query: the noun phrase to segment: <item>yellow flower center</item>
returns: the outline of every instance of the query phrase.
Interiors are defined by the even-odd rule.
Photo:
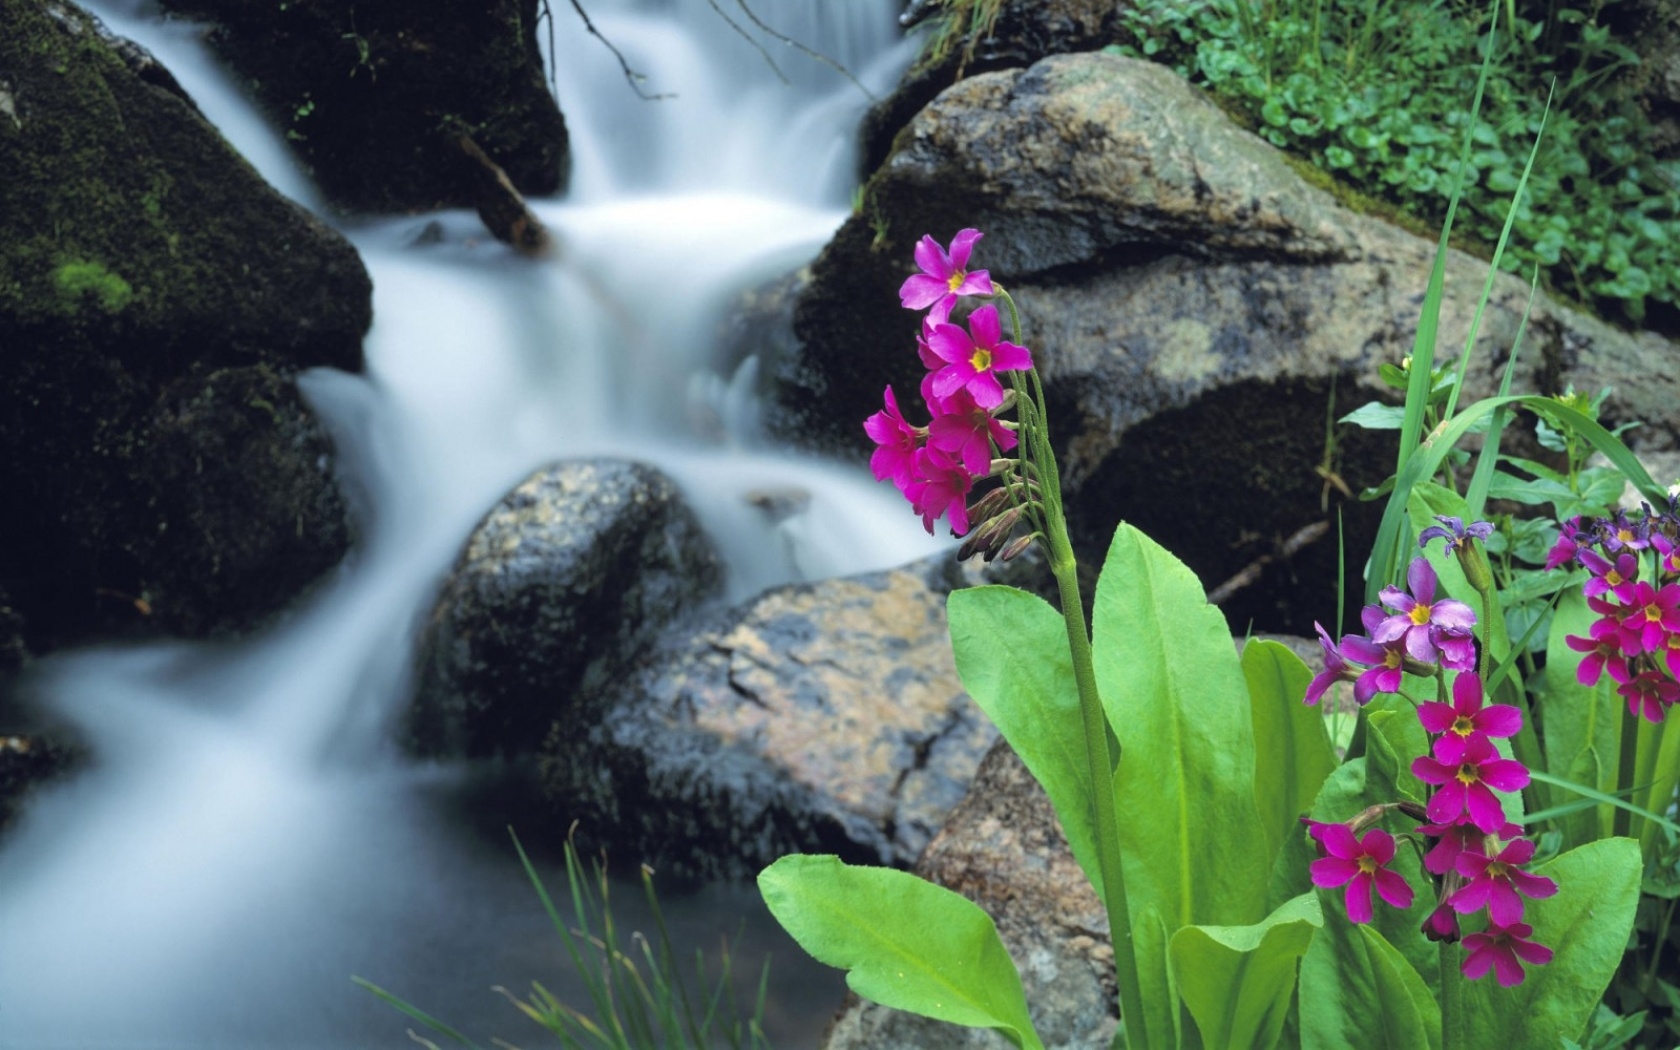
[[[1356,860],[1361,872],[1368,874],[1372,874],[1376,872],[1380,866],[1373,857],[1367,854],[1361,856]]]
[[[1617,534],[1618,539],[1625,544],[1631,543],[1635,538],[1634,533],[1628,529],[1618,529]]]
[[[1473,785],[1479,781],[1479,770],[1476,765],[1466,764],[1461,766],[1456,774],[1456,778],[1463,784],[1467,786]]]
[[[992,360],[992,353],[987,349],[977,347],[971,357],[970,362],[976,373],[984,372],[991,368]]]
[[[1611,569],[1604,576],[1605,581],[1612,586],[1617,586],[1623,582],[1623,578],[1615,569]]]
[[[1644,613],[1648,621],[1655,622],[1661,622],[1663,615],[1663,609],[1658,605],[1653,603],[1644,607]]]
[[[1464,716],[1458,716],[1450,729],[1454,733],[1461,736],[1469,736],[1474,730],[1473,722],[1471,718]]]
[[[1487,864],[1486,873],[1488,877],[1494,879],[1505,878],[1508,876],[1509,866],[1499,861],[1494,861]]]
[[[1420,626],[1429,623],[1431,611],[1431,606],[1419,602],[1410,612],[1409,617],[1413,623]]]
[[[1403,660],[1403,655],[1401,651],[1397,650],[1386,650],[1384,656],[1384,664],[1385,668],[1394,668],[1402,666]]]
[[[966,272],[962,270],[955,270],[948,279],[948,289],[952,292],[956,292],[966,278]]]

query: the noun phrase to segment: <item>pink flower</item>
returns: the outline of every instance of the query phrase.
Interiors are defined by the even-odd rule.
[[[1006,452],[1016,447],[1017,436],[978,404],[966,390],[958,390],[955,394],[933,405],[934,415],[928,429],[928,445],[958,457],[966,470],[972,475],[983,476],[990,470],[993,442],[1000,451]]]
[[[1474,672],[1462,671],[1457,674],[1452,687],[1454,704],[1427,702],[1420,705],[1417,714],[1424,728],[1429,732],[1443,734],[1434,747],[1435,758],[1448,765],[1457,764],[1463,757],[1466,744],[1477,735],[1487,738],[1501,738],[1514,736],[1521,729],[1522,719],[1520,711],[1512,705],[1499,704],[1483,707],[1483,683]]]
[[[1461,968],[1464,976],[1477,980],[1493,968],[1500,986],[1513,987],[1523,982],[1525,975],[1521,961],[1540,966],[1553,958],[1552,950],[1529,940],[1533,932],[1530,925],[1518,922],[1507,927],[1491,925],[1485,933],[1470,934],[1462,940],[1468,954]]]
[[[877,481],[891,479],[901,491],[905,491],[915,476],[914,456],[923,443],[923,432],[907,423],[902,416],[892,389],[889,385],[884,392],[884,409],[865,419],[864,428],[868,436],[879,446],[871,456],[870,467]]]
[[[1669,707],[1680,701],[1680,685],[1657,670],[1648,670],[1642,672],[1631,681],[1618,687],[1617,692],[1627,700],[1630,713],[1644,718],[1651,723],[1662,723]]]
[[[1031,354],[1026,348],[1001,340],[1001,324],[996,307],[987,304],[974,311],[968,318],[969,330],[948,323],[937,325],[927,341],[931,351],[947,364],[932,376],[931,392],[936,399],[950,398],[957,390],[967,389],[979,407],[990,410],[1001,404],[1004,398],[1003,390],[996,376],[996,372],[1032,369]]]
[[[1429,756],[1421,756],[1412,763],[1411,770],[1420,780],[1440,787],[1429,800],[1426,811],[1430,820],[1437,824],[1455,823],[1467,811],[1472,823],[1486,834],[1496,834],[1506,823],[1500,802],[1492,791],[1516,792],[1527,786],[1530,778],[1527,768],[1517,761],[1499,757],[1492,744],[1486,737],[1473,737],[1463,745],[1463,752],[1458,761],[1450,764]]]
[[[1504,848],[1496,857],[1488,857],[1485,853],[1465,851],[1457,858],[1456,867],[1459,874],[1469,881],[1448,900],[1455,911],[1465,915],[1486,905],[1492,924],[1508,928],[1521,920],[1523,912],[1522,895],[1535,900],[1550,897],[1557,892],[1557,883],[1549,878],[1532,875],[1519,869],[1532,858],[1536,845],[1529,839],[1518,839]]]
[[[1308,829],[1329,855],[1310,864],[1312,880],[1316,886],[1329,889],[1345,885],[1344,902],[1350,921],[1357,923],[1369,923],[1373,917],[1372,889],[1390,905],[1403,909],[1411,906],[1413,889],[1403,878],[1385,867],[1393,859],[1395,848],[1393,836],[1379,828],[1372,828],[1358,841],[1346,825],[1311,823]]]
[[[1621,621],[1622,630],[1637,634],[1643,651],[1654,653],[1663,648],[1668,635],[1680,633],[1680,584],[1668,584],[1659,589],[1646,582],[1639,582],[1634,585],[1632,599],[1627,602],[1629,609]]]
[[[1348,635],[1341,639],[1342,654],[1346,658],[1369,667],[1355,680],[1354,691],[1355,701],[1361,705],[1368,703],[1376,694],[1399,692],[1403,679],[1404,638],[1397,638],[1378,646],[1365,636]],[[1380,607],[1371,604],[1362,610],[1361,619],[1368,633],[1374,631],[1386,616]]]
[[[1459,940],[1460,932],[1457,916],[1446,903],[1440,903],[1430,914],[1422,926],[1422,932],[1430,941],[1451,943]]]
[[[923,272],[912,276],[905,281],[899,292],[904,308],[918,310],[939,304],[947,313],[960,295],[991,295],[994,290],[987,271],[979,270],[969,273],[966,269],[974,244],[984,235],[975,229],[965,229],[955,234],[948,254],[930,235],[925,235],[917,244],[914,251],[915,260]]]
[[[1476,618],[1468,605],[1450,598],[1435,599],[1438,578],[1426,558],[1418,557],[1409,566],[1407,577],[1410,594],[1392,586],[1384,588],[1378,596],[1385,606],[1396,611],[1381,622],[1372,633],[1372,641],[1381,644],[1403,638],[1407,655],[1423,663],[1440,663],[1447,668],[1465,670],[1472,668],[1475,660],[1472,630]]]
[[[1624,603],[1631,603],[1639,569],[1637,557],[1631,553],[1625,552],[1619,555],[1614,563],[1589,549],[1581,549],[1577,555],[1579,561],[1587,567],[1592,576],[1583,587],[1583,593],[1587,598],[1596,597],[1608,592]]]
[[[1565,643],[1572,650],[1586,654],[1575,671],[1580,684],[1589,688],[1595,687],[1606,669],[1616,682],[1624,684],[1632,680],[1623,644],[1623,636],[1618,622],[1613,619],[1601,619],[1594,622],[1587,638],[1570,635],[1565,636]]]
[[[1435,875],[1443,875],[1455,869],[1458,856],[1467,851],[1480,852],[1483,847],[1484,834],[1473,825],[1463,822],[1443,825],[1420,825],[1417,830],[1427,836],[1438,837],[1436,843],[1424,857],[1425,869]]]
[[[915,475],[904,491],[915,512],[922,516],[926,530],[932,535],[934,521],[943,516],[948,517],[953,534],[960,537],[969,530],[966,501],[973,479],[961,465],[939,450],[925,447],[914,453]]]
[[[1323,652],[1325,669],[1312,679],[1304,695],[1304,704],[1316,705],[1330,686],[1339,681],[1355,681],[1360,677],[1361,669],[1348,664],[1342,653],[1322,626],[1315,621],[1314,625]]]

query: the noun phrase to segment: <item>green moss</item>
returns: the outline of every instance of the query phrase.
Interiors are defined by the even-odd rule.
[[[133,289],[126,280],[97,261],[78,261],[61,264],[53,273],[53,284],[57,293],[59,307],[67,312],[76,310],[86,298],[92,297],[106,313],[120,312],[133,298]]]

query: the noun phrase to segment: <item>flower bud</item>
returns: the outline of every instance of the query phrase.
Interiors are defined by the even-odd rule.
[[[998,557],[1007,562],[1024,553],[1040,537],[1036,532],[1016,538],[1004,547]]]

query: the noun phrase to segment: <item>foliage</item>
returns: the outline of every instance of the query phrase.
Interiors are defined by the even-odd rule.
[[[712,1050],[720,1045],[737,1050],[769,1050],[760,1026],[765,1004],[769,961],[761,972],[755,1009],[744,1017],[736,999],[731,962],[726,948],[720,955],[720,974],[712,980],[703,953],[696,951],[693,976],[702,992],[691,991],[690,976],[679,965],[647,867],[641,873],[645,895],[656,925],[654,940],[633,932],[628,946],[610,910],[610,886],[604,862],[597,860],[588,875],[572,841],[565,842],[564,853],[571,913],[563,917],[516,836],[516,851],[576,973],[584,982],[595,1011],[592,1015],[563,1002],[536,980],[524,1000],[503,988],[496,988],[521,1012],[556,1037],[564,1048],[615,1050]],[[479,1043],[379,986],[356,976],[356,983],[451,1043],[478,1050]],[[438,1045],[410,1030],[411,1039],[436,1050]],[[494,1044],[508,1049],[511,1045],[498,1039]]]
[[[75,261],[61,264],[52,273],[53,284],[63,308],[74,309],[85,298],[92,298],[105,313],[118,313],[133,299],[133,289],[126,280],[97,261]]]
[[[1648,154],[1649,122],[1629,91],[1627,73],[1639,60],[1601,21],[1604,0],[1514,5],[1514,30],[1490,39],[1482,33],[1482,5],[1464,0],[1187,0],[1142,0],[1122,11],[1122,52],[1170,64],[1244,115],[1258,133],[1368,193],[1437,223],[1443,219],[1455,179],[1455,140],[1468,128],[1475,145],[1464,181],[1462,234],[1491,246],[1505,221],[1529,143],[1538,134],[1550,84],[1554,86],[1550,132],[1537,160],[1527,199],[1516,204],[1514,247],[1504,265],[1515,272],[1540,263],[1552,288],[1576,299],[1640,322],[1650,302],[1674,307],[1680,294],[1680,260],[1671,231],[1680,219],[1680,162],[1655,160]],[[1474,119],[1463,111],[1484,55],[1494,60],[1483,115]]]

